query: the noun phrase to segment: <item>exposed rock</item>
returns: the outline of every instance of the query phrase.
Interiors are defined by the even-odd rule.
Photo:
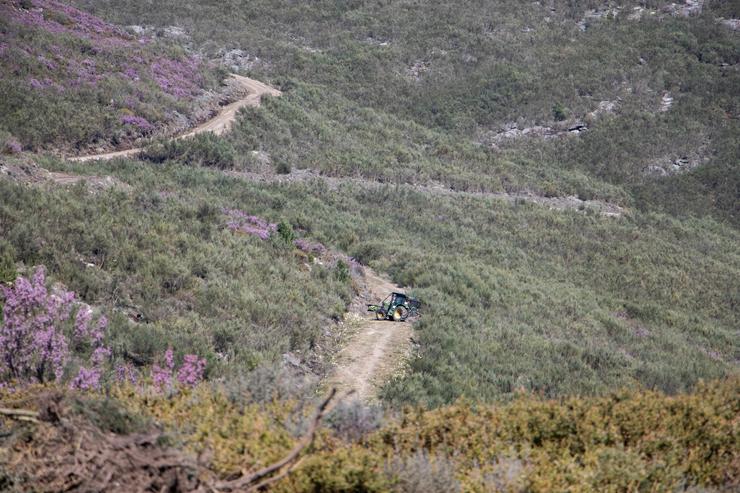
[[[664,12],[674,16],[680,16],[687,17],[700,14],[703,8],[704,0],[686,0],[682,3],[672,3],[664,7]]]
[[[126,30],[139,37],[148,36],[160,38],[175,39],[182,41],[189,41],[191,38],[183,27],[175,26],[168,26],[162,27],[135,25],[130,25],[125,27]]]
[[[365,39],[365,43],[371,45],[381,47],[386,47],[390,45],[390,41],[377,39],[373,37],[368,37]]]
[[[478,58],[470,54],[466,53],[464,55],[463,53],[462,59],[464,63],[474,63],[478,61]]]
[[[302,363],[300,359],[293,354],[289,352],[283,354],[283,361],[287,364],[300,368],[302,367]]]
[[[635,6],[629,11],[623,12],[621,7],[617,7],[593,9],[587,10],[582,19],[576,24],[581,31],[586,31],[590,23],[592,22],[610,18],[615,18],[626,15],[626,19],[634,21],[639,20],[647,16],[666,16],[664,15],[687,17],[698,15],[702,12],[704,0],[687,0],[684,2],[676,2],[663,6],[660,12],[641,6]]]
[[[616,101],[609,101],[607,100],[599,102],[597,109],[587,114],[587,118],[594,120],[606,114],[610,114],[615,112],[618,107],[619,103],[619,97]]]
[[[651,165],[647,167],[646,167],[644,171],[645,175],[660,176],[666,176],[669,174],[668,173],[663,167],[655,165]]]
[[[147,28],[143,26],[137,25],[128,25],[130,26],[126,26],[126,29],[132,33],[138,36],[142,36],[143,35],[147,32]]]
[[[422,74],[429,70],[429,62],[423,61],[416,61],[412,66],[407,69],[407,74],[415,80],[417,81],[421,80]]]
[[[516,123],[510,123],[504,126],[504,130],[489,137],[495,143],[499,143],[506,140],[528,137],[533,137],[550,138],[556,136],[556,132],[552,127],[537,126],[521,128],[520,129]]]
[[[251,55],[243,50],[239,49],[222,49],[217,53],[216,58],[218,62],[226,67],[233,72],[244,71],[250,70],[262,63],[261,59],[257,56]]]
[[[577,25],[581,31],[586,31],[590,22],[600,20],[609,17],[615,17],[619,15],[619,8],[615,7],[616,8],[596,9],[592,9],[588,10],[584,13],[584,17],[577,23]]]
[[[662,177],[688,172],[696,168],[705,162],[708,158],[701,158],[697,156],[682,156],[682,157],[671,159],[665,159],[654,162],[647,166],[644,170],[644,174],[651,176]]]
[[[721,24],[733,30],[740,30],[740,19],[717,19]]]
[[[673,98],[670,93],[671,92],[668,92],[664,93],[661,99],[661,105],[659,109],[660,112],[666,112],[672,107],[674,99]]]
[[[176,26],[168,26],[162,29],[163,37],[167,38],[184,39],[189,39],[190,37],[186,32],[184,28]]]

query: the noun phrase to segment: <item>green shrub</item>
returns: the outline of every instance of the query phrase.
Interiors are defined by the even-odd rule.
[[[141,155],[143,159],[157,164],[169,161],[177,161],[188,166],[205,167],[211,167],[221,169],[230,169],[234,167],[236,160],[236,152],[229,142],[211,133],[203,133],[190,138],[175,140],[164,140],[148,146]]]
[[[562,121],[567,119],[569,115],[567,110],[562,103],[558,102],[552,106],[552,114],[553,118],[557,121]]]
[[[291,224],[285,221],[280,221],[277,226],[277,231],[280,238],[283,243],[287,245],[292,245],[294,240],[297,238]]]
[[[284,160],[281,160],[277,162],[276,167],[275,169],[277,174],[286,175],[291,173],[292,169],[292,168],[289,162]]]
[[[15,266],[15,258],[16,256],[14,247],[4,239],[0,239],[0,284],[13,282],[17,278],[17,274]]]

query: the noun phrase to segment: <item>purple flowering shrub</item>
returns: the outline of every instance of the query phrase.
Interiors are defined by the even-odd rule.
[[[111,350],[104,344],[108,322],[105,316],[93,317],[93,311],[87,304],[76,301],[74,292],[47,289],[44,267],[38,267],[30,280],[20,275],[10,287],[1,286],[4,300],[2,324],[0,331],[0,386],[55,382],[60,383],[67,381],[70,388],[85,390],[96,390],[100,388],[112,355]],[[160,390],[171,389],[178,385],[192,388],[203,380],[207,361],[193,354],[186,354],[180,367],[176,370],[173,349],[165,351],[163,367],[157,364],[152,366],[150,374],[154,386]],[[130,364],[116,366],[114,379],[120,383],[136,384],[139,380],[138,373]]]
[[[223,212],[228,218],[226,226],[233,231],[255,236],[263,240],[269,239],[272,233],[277,232],[277,224],[271,223],[257,216],[247,214],[246,212],[236,209],[223,209]]]
[[[133,115],[125,115],[120,118],[122,124],[134,126],[145,133],[149,133],[154,130],[154,126],[146,119],[142,117]]]
[[[230,230],[258,237],[263,240],[269,239],[273,233],[278,231],[278,225],[274,223],[270,223],[261,217],[249,214],[239,209],[225,209],[221,211],[228,217],[226,225]],[[292,241],[294,246],[305,253],[318,257],[327,253],[327,248],[321,243],[303,238],[299,238]]]
[[[164,358],[164,366],[153,365],[151,372],[152,381],[155,387],[160,390],[168,390],[173,388],[176,382],[183,386],[193,387],[202,381],[206,366],[206,360],[199,357],[193,354],[188,354],[184,356],[182,366],[175,372],[174,353],[170,347],[165,353]]]
[[[6,154],[17,154],[23,151],[22,146],[18,140],[11,136],[6,139],[2,144],[2,152]],[[0,142],[2,142],[1,137],[0,138]]]
[[[130,364],[123,364],[117,366],[115,370],[115,378],[118,383],[126,383],[132,385],[136,385],[139,380],[139,375],[135,368]]]
[[[154,79],[163,91],[179,98],[186,98],[191,97],[199,92],[198,81],[199,60],[192,57],[187,57],[182,60],[176,60],[160,57],[153,61],[150,66],[151,73]]]
[[[93,322],[92,311],[85,303],[75,302],[75,293],[64,291],[50,291],[46,286],[45,268],[38,266],[30,280],[20,275],[10,287],[1,287],[4,300],[2,326],[0,330],[0,382],[24,385],[34,383],[61,382],[74,364],[70,347],[87,349],[90,354],[87,361],[83,360],[75,377],[71,379],[70,386],[82,389],[93,389],[99,387],[104,368],[111,354],[104,342],[107,319],[102,315]]]
[[[322,244],[318,242],[314,242],[303,238],[300,238],[293,241],[294,246],[305,253],[318,257],[323,255],[327,251],[326,247]]]
[[[206,366],[206,360],[198,357],[197,355],[189,354],[184,356],[183,363],[177,373],[177,380],[182,385],[191,387],[196,385],[202,380]]]

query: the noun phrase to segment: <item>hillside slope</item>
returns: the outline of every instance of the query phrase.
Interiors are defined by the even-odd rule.
[[[138,36],[67,4],[51,0],[13,0],[0,3],[0,69],[3,75],[0,81],[0,112],[4,115],[0,124],[0,147],[10,150],[43,148],[51,150],[60,148],[76,152],[82,149],[116,147],[156,133],[183,129],[206,117],[218,102],[218,96],[206,92],[219,86],[221,73],[177,45],[167,44],[147,36]]]
[[[740,292],[739,53],[736,1],[593,1],[311,1],[78,0],[75,7],[52,0],[6,0],[0,11],[0,491],[114,490],[235,491],[256,476],[269,491],[435,493],[464,492],[736,491],[740,484],[739,437]],[[399,288],[422,300],[421,317],[408,324],[356,321],[364,306]],[[329,385],[357,391],[360,400],[337,398],[315,406]],[[220,85],[229,71],[255,91],[247,95]],[[64,159],[89,154],[110,159]]]

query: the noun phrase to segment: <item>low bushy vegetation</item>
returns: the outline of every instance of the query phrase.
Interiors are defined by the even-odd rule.
[[[599,393],[637,384],[670,392],[687,390],[700,378],[714,378],[734,372],[737,355],[737,282],[740,269],[736,230],[711,219],[678,220],[662,214],[635,213],[623,218],[607,218],[582,211],[551,211],[538,206],[477,197],[437,196],[393,187],[377,190],[348,185],[333,191],[320,182],[262,186],[223,175],[220,171],[171,164],[157,167],[120,161],[70,166],[52,160],[45,164],[72,172],[111,174],[134,187],[134,192],[111,190],[93,195],[81,187],[40,191],[4,182],[3,236],[22,265],[43,264],[88,303],[110,307],[114,352],[141,355],[148,361],[169,347],[206,356],[217,374],[279,362],[285,351],[326,351],[320,340],[330,318],[340,316],[351,297],[349,279],[330,266],[306,268],[291,246],[232,231],[224,209],[239,209],[276,224],[282,221],[305,237],[340,250],[391,275],[425,301],[425,315],[417,325],[420,348],[405,373],[387,386],[384,396],[392,402],[448,403],[463,395],[486,401],[508,396],[520,388],[550,396]]]
[[[334,266],[308,266],[292,245],[279,241],[265,241],[231,231],[222,208],[236,203],[222,198],[216,183],[205,186],[197,170],[164,165],[154,169],[131,162],[116,162],[116,173],[131,173],[136,192],[113,189],[95,195],[82,184],[66,189],[35,190],[0,179],[3,201],[0,210],[0,235],[3,239],[4,265],[29,273],[33,266],[46,265],[50,276],[77,293],[83,302],[102,308],[110,320],[109,330],[114,361],[149,366],[171,346],[176,350],[178,360],[189,352],[208,359],[213,375],[248,370],[280,360],[282,354],[293,350],[308,351],[317,344],[329,319],[342,315],[351,298],[350,280],[333,275]],[[267,213],[278,222],[283,217],[274,208],[283,199],[263,194],[239,203],[247,210]],[[236,197],[243,193],[229,186]]]
[[[219,137],[209,133],[197,135],[191,138],[175,140],[162,140],[147,146],[140,157],[145,160],[156,164],[160,164],[169,161],[176,161],[186,165],[193,166],[213,167],[220,169],[232,169],[236,163],[236,153],[232,146]]]
[[[738,379],[701,384],[693,393],[671,396],[649,391],[621,391],[596,398],[568,398],[556,402],[521,393],[510,403],[491,406],[460,402],[431,411],[408,408],[394,415],[385,415],[377,425],[354,433],[328,428],[323,430],[289,476],[273,485],[270,491],[301,492],[342,492],[351,491],[417,493],[465,491],[549,492],[553,491],[616,492],[734,491],[740,480],[737,458],[738,442],[736,422],[740,408]],[[68,412],[63,401],[54,407],[69,422],[81,423],[69,414],[80,414],[100,428],[124,437],[157,421],[167,432],[166,440],[156,443],[162,448],[174,443],[217,476],[233,477],[243,471],[255,471],[284,457],[299,440],[311,405],[286,400],[255,404],[240,396],[235,399],[217,387],[204,386],[172,396],[142,394],[129,387],[114,387],[108,397],[67,396],[74,403]],[[33,483],[35,470],[18,474],[25,464],[17,459],[32,451],[52,446],[54,424],[43,423],[40,431],[23,440],[17,426],[0,438],[4,446],[0,460],[13,465],[0,472],[0,484],[10,491],[22,491]],[[43,402],[50,398],[35,388],[10,395],[0,390],[0,401],[5,404]],[[40,470],[55,459],[36,454],[29,457]]]
[[[674,2],[623,0],[607,2],[582,1],[523,4],[517,1],[433,3],[393,2],[252,2],[237,9],[196,2],[166,1],[153,13],[145,1],[79,1],[77,2],[121,23],[150,22],[162,26],[181,25],[209,57],[235,47],[262,61],[249,64],[251,73],[278,82],[288,95],[288,101],[272,102],[270,111],[246,119],[235,144],[238,149],[270,149],[280,169],[311,167],[328,173],[370,176],[389,181],[438,180],[457,188],[532,190],[544,194],[619,197],[622,203],[683,216],[710,214],[724,221],[737,221],[738,113],[738,36],[715,19],[738,17],[730,2],[707,1],[696,11]],[[576,137],[505,139],[489,150],[490,137],[511,128],[543,127],[561,129],[583,123],[587,130]],[[675,161],[690,165],[679,174],[657,177],[648,170],[661,166],[671,171]],[[661,98],[668,95],[674,104],[661,113]],[[628,198],[613,186],[624,187]],[[611,110],[598,111],[602,102]]]

